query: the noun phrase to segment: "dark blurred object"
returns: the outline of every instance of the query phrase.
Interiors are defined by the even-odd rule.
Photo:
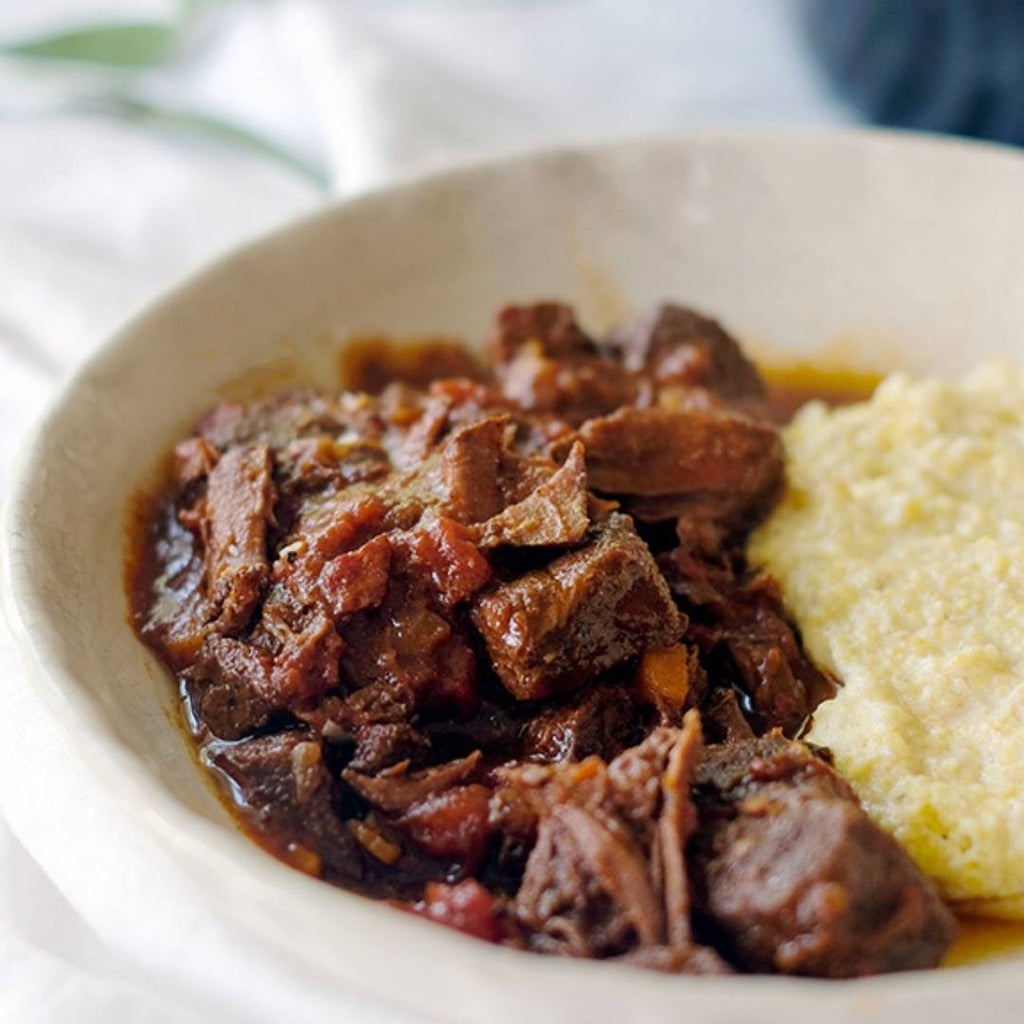
[[[843,97],[853,102],[870,120],[882,124],[949,132],[1024,145],[1024,0],[804,0],[803,20],[813,51]]]

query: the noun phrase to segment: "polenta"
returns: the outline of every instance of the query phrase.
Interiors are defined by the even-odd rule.
[[[810,654],[844,683],[837,697],[818,708],[808,739],[833,749],[838,769],[851,781],[870,813],[901,842],[950,899],[968,901],[995,915],[1024,917],[1024,369],[992,363],[957,381],[913,381],[899,375],[886,379],[868,402],[832,411],[819,402],[805,407],[783,434],[788,452],[788,489],[780,505],[751,539],[750,559],[776,577]]]

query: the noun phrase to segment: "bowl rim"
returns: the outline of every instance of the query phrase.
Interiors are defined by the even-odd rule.
[[[759,145],[878,147],[1016,161],[1024,170],[1024,154],[1007,145],[884,128],[758,128],[732,129],[698,128],[533,148],[460,161],[444,169],[412,173],[353,196],[336,199],[215,257],[146,304],[63,380],[20,445],[10,477],[0,538],[0,597],[25,674],[73,746],[129,819],[139,820],[174,853],[176,861],[189,861],[223,882],[239,875],[242,885],[259,886],[269,898],[332,900],[352,928],[389,929],[397,942],[408,942],[416,955],[426,947],[435,955],[456,956],[467,970],[485,973],[500,965],[501,975],[526,985],[557,976],[580,985],[601,986],[622,1006],[641,991],[713,993],[717,1007],[738,1012],[760,1006],[768,995],[799,995],[809,1009],[828,1009],[869,995],[875,1007],[895,1006],[911,995],[948,999],[956,994],[976,996],[976,983],[984,979],[987,994],[1024,994],[1018,963],[1006,962],[842,981],[762,975],[715,979],[618,969],[606,963],[530,955],[484,943],[307,876],[279,862],[250,841],[228,842],[229,832],[174,797],[131,750],[124,745],[73,672],[52,656],[54,624],[47,619],[45,596],[36,591],[25,564],[32,546],[30,492],[41,467],[33,455],[47,432],[86,383],[123,352],[137,345],[144,326],[239,262],[253,260],[326,221],[424,189],[500,172],[504,168],[572,157],[599,160],[620,150],[689,145],[703,141],[738,146]],[[397,1005],[409,1010],[410,1003],[396,996]],[[382,999],[379,989],[370,988],[371,998]]]

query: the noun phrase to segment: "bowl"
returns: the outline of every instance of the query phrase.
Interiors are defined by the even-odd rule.
[[[829,1020],[897,1020],[909,1012],[930,1014],[934,1022],[962,1020],[983,996],[989,1020],[1024,1004],[1019,961],[838,983],[766,977],[711,979],[667,976],[614,965],[546,958],[489,946],[306,877],[271,858],[239,832],[198,768],[177,722],[172,681],[130,628],[124,585],[127,510],[166,452],[206,408],[221,399],[305,381],[335,387],[345,340],[369,332],[481,339],[497,306],[511,300],[561,296],[577,305],[584,324],[597,329],[666,297],[715,314],[765,358],[841,363],[852,368],[956,374],[990,354],[1024,355],[1024,157],[1004,148],[886,132],[819,134],[705,132],[544,152],[457,169],[340,203],[230,255],[171,292],[117,334],[63,388],[22,453],[5,517],[4,597],[32,679],[95,775],[206,889],[209,906],[298,954],[325,977],[445,1020],[554,1021],[785,1021],[814,1014]]]

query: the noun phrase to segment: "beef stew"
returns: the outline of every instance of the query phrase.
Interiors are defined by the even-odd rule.
[[[504,308],[489,343],[487,366],[449,356],[437,364],[468,375],[428,379],[424,359],[406,359],[394,374],[376,347],[361,392],[296,391],[213,408],[175,449],[166,487],[154,498],[132,561],[130,589],[137,632],[175,674],[203,762],[217,775],[244,825],[268,849],[301,870],[492,942],[539,953],[608,959],[665,971],[710,974],[752,970],[839,978],[935,965],[955,936],[954,918],[902,849],[871,822],[822,752],[799,741],[805,722],[838,685],[807,658],[770,580],[748,572],[742,543],[780,493],[786,464],[768,389],[737,343],[714,321],[673,305],[598,340],[583,331],[568,306],[549,302]]]

